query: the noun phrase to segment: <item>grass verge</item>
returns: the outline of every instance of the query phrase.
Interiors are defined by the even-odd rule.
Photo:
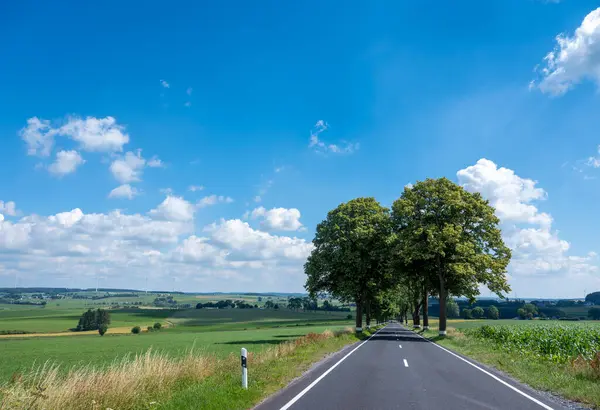
[[[448,327],[448,336],[439,338],[436,331],[426,331],[421,334],[440,345],[502,371],[520,381],[534,388],[554,393],[571,400],[583,403],[594,408],[600,408],[600,379],[591,372],[588,366],[582,366],[578,360],[562,363],[556,363],[542,358],[538,358],[516,352],[505,351],[492,342],[481,340],[467,335],[460,330]]]
[[[350,328],[334,332],[327,330],[319,334],[311,333],[297,339],[281,343],[254,354],[250,352],[248,359],[249,386],[248,390],[241,389],[239,356],[232,354],[225,358],[218,358],[212,355],[191,350],[183,357],[175,358],[150,350],[143,354],[125,357],[105,367],[86,366],[73,368],[66,372],[60,371],[59,366],[47,363],[15,378],[0,388],[0,409],[106,409],[241,409],[251,407],[265,397],[283,387],[294,378],[300,375],[313,363],[327,354],[338,350],[344,346],[369,336],[368,331],[358,336]]]

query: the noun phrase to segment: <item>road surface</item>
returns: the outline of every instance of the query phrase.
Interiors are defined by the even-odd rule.
[[[258,406],[255,410],[293,410],[417,409],[456,410],[460,409],[547,410],[563,410],[560,404],[504,377],[430,342],[398,324],[393,323],[386,326],[365,342],[360,342],[332,357],[304,376]]]

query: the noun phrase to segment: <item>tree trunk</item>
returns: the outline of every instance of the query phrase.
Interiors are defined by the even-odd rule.
[[[420,305],[419,303],[415,303],[414,311],[412,312],[413,320],[413,328],[421,328],[420,321]]]
[[[371,315],[371,307],[370,302],[367,302],[366,305],[366,323],[367,329],[370,329]]]
[[[428,292],[426,291],[424,292],[423,301],[423,327],[424,331],[429,329],[428,310]]]
[[[362,304],[359,300],[356,303],[356,332],[362,332]]]
[[[445,287],[445,283],[444,279],[441,274],[440,274],[439,301],[440,312],[439,317],[439,336],[446,336],[447,317],[446,306],[446,296],[447,298]]]

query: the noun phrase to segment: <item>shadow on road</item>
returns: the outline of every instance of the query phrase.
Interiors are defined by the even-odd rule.
[[[428,341],[418,336],[413,332],[405,329],[391,330],[384,330],[380,331],[369,340],[374,341],[393,341],[416,342],[426,342]]]

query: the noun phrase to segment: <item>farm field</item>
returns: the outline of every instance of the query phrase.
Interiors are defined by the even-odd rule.
[[[53,307],[49,304],[45,307],[12,305],[0,310],[0,330],[17,330],[36,333],[23,335],[0,335],[0,355],[3,359],[0,365],[0,382],[8,380],[13,374],[47,362],[59,364],[63,370],[76,365],[104,366],[127,355],[141,354],[149,349],[160,351],[172,356],[181,356],[191,349],[203,351],[221,357],[232,353],[239,354],[239,349],[243,346],[254,352],[262,351],[269,346],[302,336],[311,332],[320,333],[327,329],[335,330],[350,326],[354,321],[347,319],[348,312],[306,312],[283,309],[162,309],[138,308],[110,309],[111,324],[106,335],[102,338],[94,331],[84,335],[67,330],[76,326],[79,318],[87,307],[73,303],[69,305],[62,301],[61,306]],[[159,321],[165,328],[157,332],[134,335],[127,331],[138,324],[143,329]],[[62,332],[59,337],[43,333]]]

